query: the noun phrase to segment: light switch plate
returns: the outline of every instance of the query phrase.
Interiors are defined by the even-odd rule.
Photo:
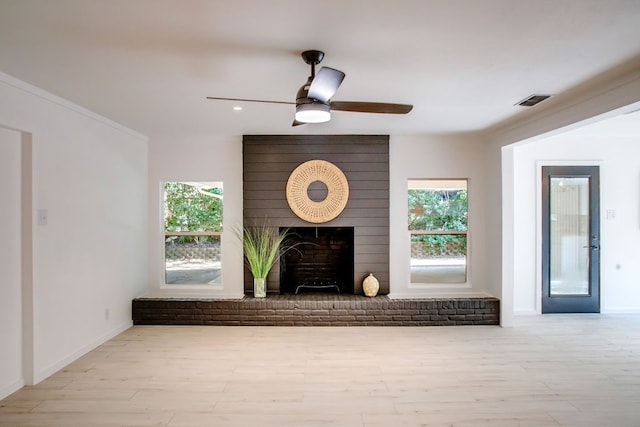
[[[39,209],[38,212],[38,225],[41,226],[46,226],[48,222],[48,211],[45,209]]]

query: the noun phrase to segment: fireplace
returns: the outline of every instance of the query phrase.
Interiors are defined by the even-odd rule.
[[[289,251],[280,259],[280,292],[292,294],[315,292],[323,292],[349,294],[354,294],[354,227],[296,227],[290,229],[291,239],[287,242],[297,244],[295,249]]]
[[[380,284],[379,296],[389,294],[389,137],[385,135],[244,135],[243,140],[243,224],[250,225],[267,221],[274,227],[302,227],[298,231],[303,241],[315,242],[317,225],[318,239],[327,232],[340,234],[348,229],[349,243],[345,249],[339,251],[339,256],[327,263],[337,270],[338,278],[331,277],[343,296],[349,294],[362,295],[362,282],[371,272],[376,276]],[[349,195],[347,205],[339,216],[326,223],[309,222],[297,216],[289,206],[286,191],[288,180],[295,169],[303,163],[312,160],[322,160],[330,162],[340,168],[347,178],[349,189]],[[303,278],[291,258],[292,266],[285,265],[282,258],[267,276],[267,291],[270,296],[280,294],[293,296]],[[307,194],[312,201],[326,200],[329,189],[326,184],[317,181],[310,184]],[[321,290],[337,295],[337,289],[329,282],[325,282],[333,286],[322,289],[300,288],[298,294],[321,298]],[[317,276],[316,285],[330,272],[317,267],[302,266],[313,271],[307,278],[307,283]],[[253,295],[253,276],[245,267],[244,290],[246,295]],[[308,248],[299,246],[305,263],[313,256],[305,253]]]

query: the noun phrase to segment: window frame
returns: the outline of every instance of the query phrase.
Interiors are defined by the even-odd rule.
[[[469,186],[470,178],[409,178],[407,181],[407,218],[409,213],[408,191],[421,188],[412,187],[412,182],[423,181],[464,181],[466,184],[467,197],[466,206],[466,230],[414,230],[408,229],[409,235],[409,280],[410,286],[425,286],[468,287],[469,277],[470,256],[469,231]],[[412,282],[411,247],[413,237],[420,235],[464,235],[466,240],[465,255],[465,263],[464,280],[457,282],[445,282],[441,281],[435,282]],[[426,186],[424,189],[433,189]]]
[[[184,289],[194,288],[203,289],[211,289],[222,286],[221,284],[199,283],[167,283],[167,278],[166,274],[167,270],[166,245],[167,238],[184,236],[191,237],[196,237],[200,236],[207,237],[217,237],[220,244],[220,278],[223,274],[222,251],[222,238],[224,230],[224,181],[216,180],[197,181],[191,180],[164,180],[160,182],[161,202],[160,210],[161,218],[162,247],[161,254],[161,288]],[[220,226],[220,231],[167,231],[165,222],[166,212],[166,189],[165,185],[168,183],[179,183],[188,184],[194,182],[214,184],[210,187],[218,187],[222,189],[222,196],[221,200],[222,206],[222,216]]]

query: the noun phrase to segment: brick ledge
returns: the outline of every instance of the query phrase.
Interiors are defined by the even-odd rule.
[[[208,325],[231,326],[443,326],[466,325],[499,325],[500,311],[500,300],[491,297],[402,299],[391,299],[384,295],[371,298],[360,295],[302,294],[298,295],[270,295],[266,298],[258,299],[248,296],[241,299],[227,300],[204,298],[161,298],[144,297],[134,299],[132,303],[133,321],[134,325]]]

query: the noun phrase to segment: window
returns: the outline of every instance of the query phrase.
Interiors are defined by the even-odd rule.
[[[410,232],[411,258],[411,283],[466,283],[467,247],[467,179],[411,179],[408,184],[408,228]]]
[[[220,240],[222,229],[222,222],[223,190],[221,182],[167,182],[163,184],[164,196],[165,283],[178,285],[189,284],[219,284],[221,279]]]

